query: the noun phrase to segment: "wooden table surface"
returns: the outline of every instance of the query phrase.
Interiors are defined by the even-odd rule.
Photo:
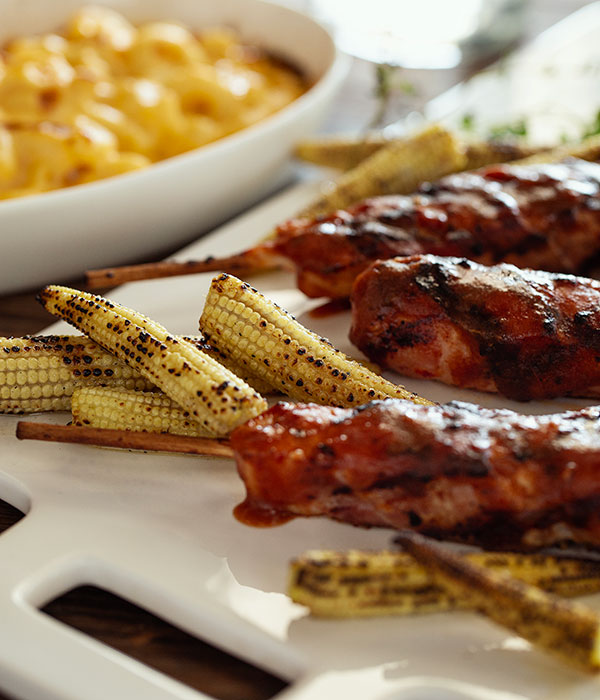
[[[285,686],[285,682],[244,663],[186,634],[148,613],[103,591],[86,587],[69,593],[47,605],[44,611],[67,624],[73,626],[193,687],[217,698],[257,700],[272,697]],[[327,129],[332,131],[338,128],[344,130],[362,128],[371,109],[369,95],[372,88],[373,68],[361,62],[356,62],[339,100],[336,115],[329,120]],[[53,320],[35,301],[36,289],[0,298],[0,335],[20,335],[38,333]],[[581,0],[530,0],[524,40],[532,38],[551,25],[588,3]],[[455,70],[430,72],[410,71],[406,77],[417,85],[424,100],[433,97],[465,77],[474,68],[464,66]],[[0,500],[0,533],[19,520],[22,514]],[[83,280],[68,280],[69,284],[83,288]],[[0,700],[7,700],[1,693],[2,681],[0,677]]]

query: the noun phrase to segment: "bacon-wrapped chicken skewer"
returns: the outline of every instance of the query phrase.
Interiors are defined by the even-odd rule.
[[[355,278],[375,260],[426,253],[448,256],[463,256],[487,265],[503,261],[519,266],[571,273],[581,270],[600,250],[600,164],[571,158],[561,163],[496,165],[476,171],[456,173],[434,183],[424,183],[416,194],[374,197],[330,214],[291,219],[277,228],[275,237],[247,251],[226,258],[184,263],[170,262],[89,272],[89,282],[96,286],[105,286],[130,280],[220,269],[242,275],[257,271],[285,267],[296,270],[299,288],[310,297],[342,298],[349,296]]]
[[[254,525],[274,525],[298,516],[322,516],[364,527],[409,528],[433,536],[489,546],[537,547],[565,539],[600,546],[600,407],[552,415],[526,416],[505,409],[493,410],[463,403],[427,406],[400,399],[387,399],[353,409],[281,403],[236,429],[229,438],[248,497],[235,511],[239,519]]]
[[[404,375],[434,379],[456,386],[500,393],[515,400],[543,399],[561,396],[600,397],[600,282],[587,278],[534,270],[523,270],[511,265],[484,266],[462,258],[448,258],[426,255],[377,262],[357,279],[352,296],[353,318],[350,336],[354,344],[373,360]]]

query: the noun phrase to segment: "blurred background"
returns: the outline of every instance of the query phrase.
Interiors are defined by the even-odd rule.
[[[491,65],[568,15],[591,3],[580,0],[431,0],[370,0],[366,2],[347,2],[343,0],[278,0],[283,4],[313,15],[333,32],[340,48],[354,57],[353,69],[341,101],[345,108],[328,121],[325,131],[340,131],[383,126],[415,112],[421,112],[429,101],[449,88]]]

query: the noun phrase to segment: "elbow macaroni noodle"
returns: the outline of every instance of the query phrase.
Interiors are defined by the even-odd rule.
[[[287,105],[306,90],[306,85],[298,73],[252,46],[245,45],[232,31],[222,28],[211,29],[196,36],[178,23],[154,22],[135,27],[120,14],[107,8],[87,7],[70,19],[64,33],[18,38],[7,43],[0,52],[0,199],[17,197],[93,181],[140,168],[209,143],[251,125]]]

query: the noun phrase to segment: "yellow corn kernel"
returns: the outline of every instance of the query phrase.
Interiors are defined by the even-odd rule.
[[[130,389],[151,390],[153,385],[136,371],[117,360],[91,340],[83,336],[28,336],[21,338],[0,338],[0,413],[27,413],[43,411],[61,411],[70,409],[70,398],[76,386],[117,386]]]
[[[189,413],[176,405],[163,392],[147,392],[101,387],[79,387],[73,392],[71,409],[74,423],[76,425],[107,429],[115,429],[146,432],[168,433],[199,437],[210,437],[210,433],[204,429]]]
[[[270,384],[266,379],[251,372],[248,367],[233,360],[206,341],[202,336],[192,337],[185,336],[185,339],[193,343],[200,349],[208,354],[229,370],[242,379],[260,394],[265,395],[276,393],[278,389]]]
[[[39,335],[35,336],[0,338],[0,413],[19,414],[37,412],[70,410],[71,395],[76,387],[85,386],[117,387],[142,391],[156,390],[155,385],[145,379],[134,369],[127,366],[86,336]],[[245,368],[241,368],[207,343],[201,336],[189,337],[185,338],[239,376],[261,394],[273,393],[275,389],[260,378],[254,377]],[[27,373],[15,373],[8,370],[18,368]]]

